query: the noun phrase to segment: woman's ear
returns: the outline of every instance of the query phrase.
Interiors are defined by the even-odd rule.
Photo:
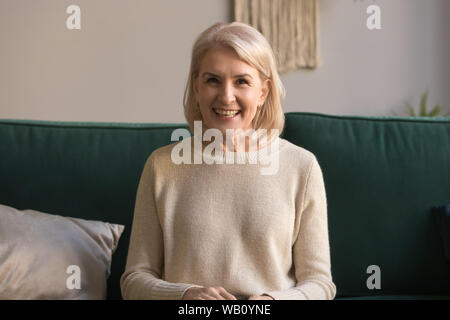
[[[270,91],[271,86],[271,82],[270,79],[267,79],[263,81],[261,89],[260,101],[259,105],[261,105],[262,106],[264,104],[267,97]]]

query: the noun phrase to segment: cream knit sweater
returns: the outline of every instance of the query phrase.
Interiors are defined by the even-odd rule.
[[[178,142],[165,146],[154,151],[146,162],[138,188],[126,269],[121,278],[121,291],[124,299],[182,299],[184,292],[191,286],[221,286],[239,299],[246,299],[251,295],[267,294],[276,299],[333,299],[336,292],[331,273],[327,218],[327,201],[322,173],[316,158],[312,153],[281,138],[276,138],[279,142],[279,149],[271,153],[279,157],[278,173],[270,175],[261,175],[259,168],[263,164],[174,164],[171,159],[171,150]],[[249,156],[249,153],[232,153],[236,156]]]

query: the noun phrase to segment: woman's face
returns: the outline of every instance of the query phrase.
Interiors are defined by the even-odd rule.
[[[257,70],[241,60],[234,50],[223,46],[210,48],[201,60],[199,74],[194,83],[194,88],[197,100],[203,120],[203,124],[208,128],[215,128],[220,130],[224,136],[227,129],[241,129],[246,130],[252,128],[252,121],[256,114],[258,106],[262,106],[268,94],[268,80],[262,81]]]

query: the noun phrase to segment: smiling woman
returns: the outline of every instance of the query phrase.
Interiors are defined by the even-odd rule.
[[[248,300],[302,299],[333,299],[336,291],[331,275],[327,222],[327,205],[322,171],[314,154],[279,137],[284,125],[284,116],[281,105],[284,89],[278,75],[272,50],[264,37],[255,29],[245,24],[235,22],[230,24],[218,23],[203,31],[194,44],[190,70],[184,98],[185,115],[194,136],[155,150],[145,164],[138,189],[126,269],[121,279],[122,294],[125,299]],[[215,130],[221,134],[215,136],[227,152],[214,155],[222,161],[196,163],[173,161],[172,154],[181,146],[195,144],[198,138],[196,132]],[[235,132],[232,139],[253,130],[258,132],[269,130],[267,143],[245,146],[245,152],[228,143],[226,135],[230,131]],[[255,156],[276,159],[277,167],[267,175],[261,173],[262,163],[229,163],[222,157],[226,154],[247,159]],[[202,130],[195,130],[200,121]]]

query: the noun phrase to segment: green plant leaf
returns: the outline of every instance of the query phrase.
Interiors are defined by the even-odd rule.
[[[408,115],[412,117],[415,117],[416,116],[415,113],[414,109],[410,103],[408,102],[404,103],[406,104],[408,111]]]
[[[426,89],[426,90],[422,95],[420,105],[420,116],[427,116],[426,106],[427,102],[428,94],[428,89]]]
[[[436,105],[434,109],[431,112],[430,110],[429,116],[431,117],[435,117],[439,115],[441,111],[441,107],[440,105]]]

